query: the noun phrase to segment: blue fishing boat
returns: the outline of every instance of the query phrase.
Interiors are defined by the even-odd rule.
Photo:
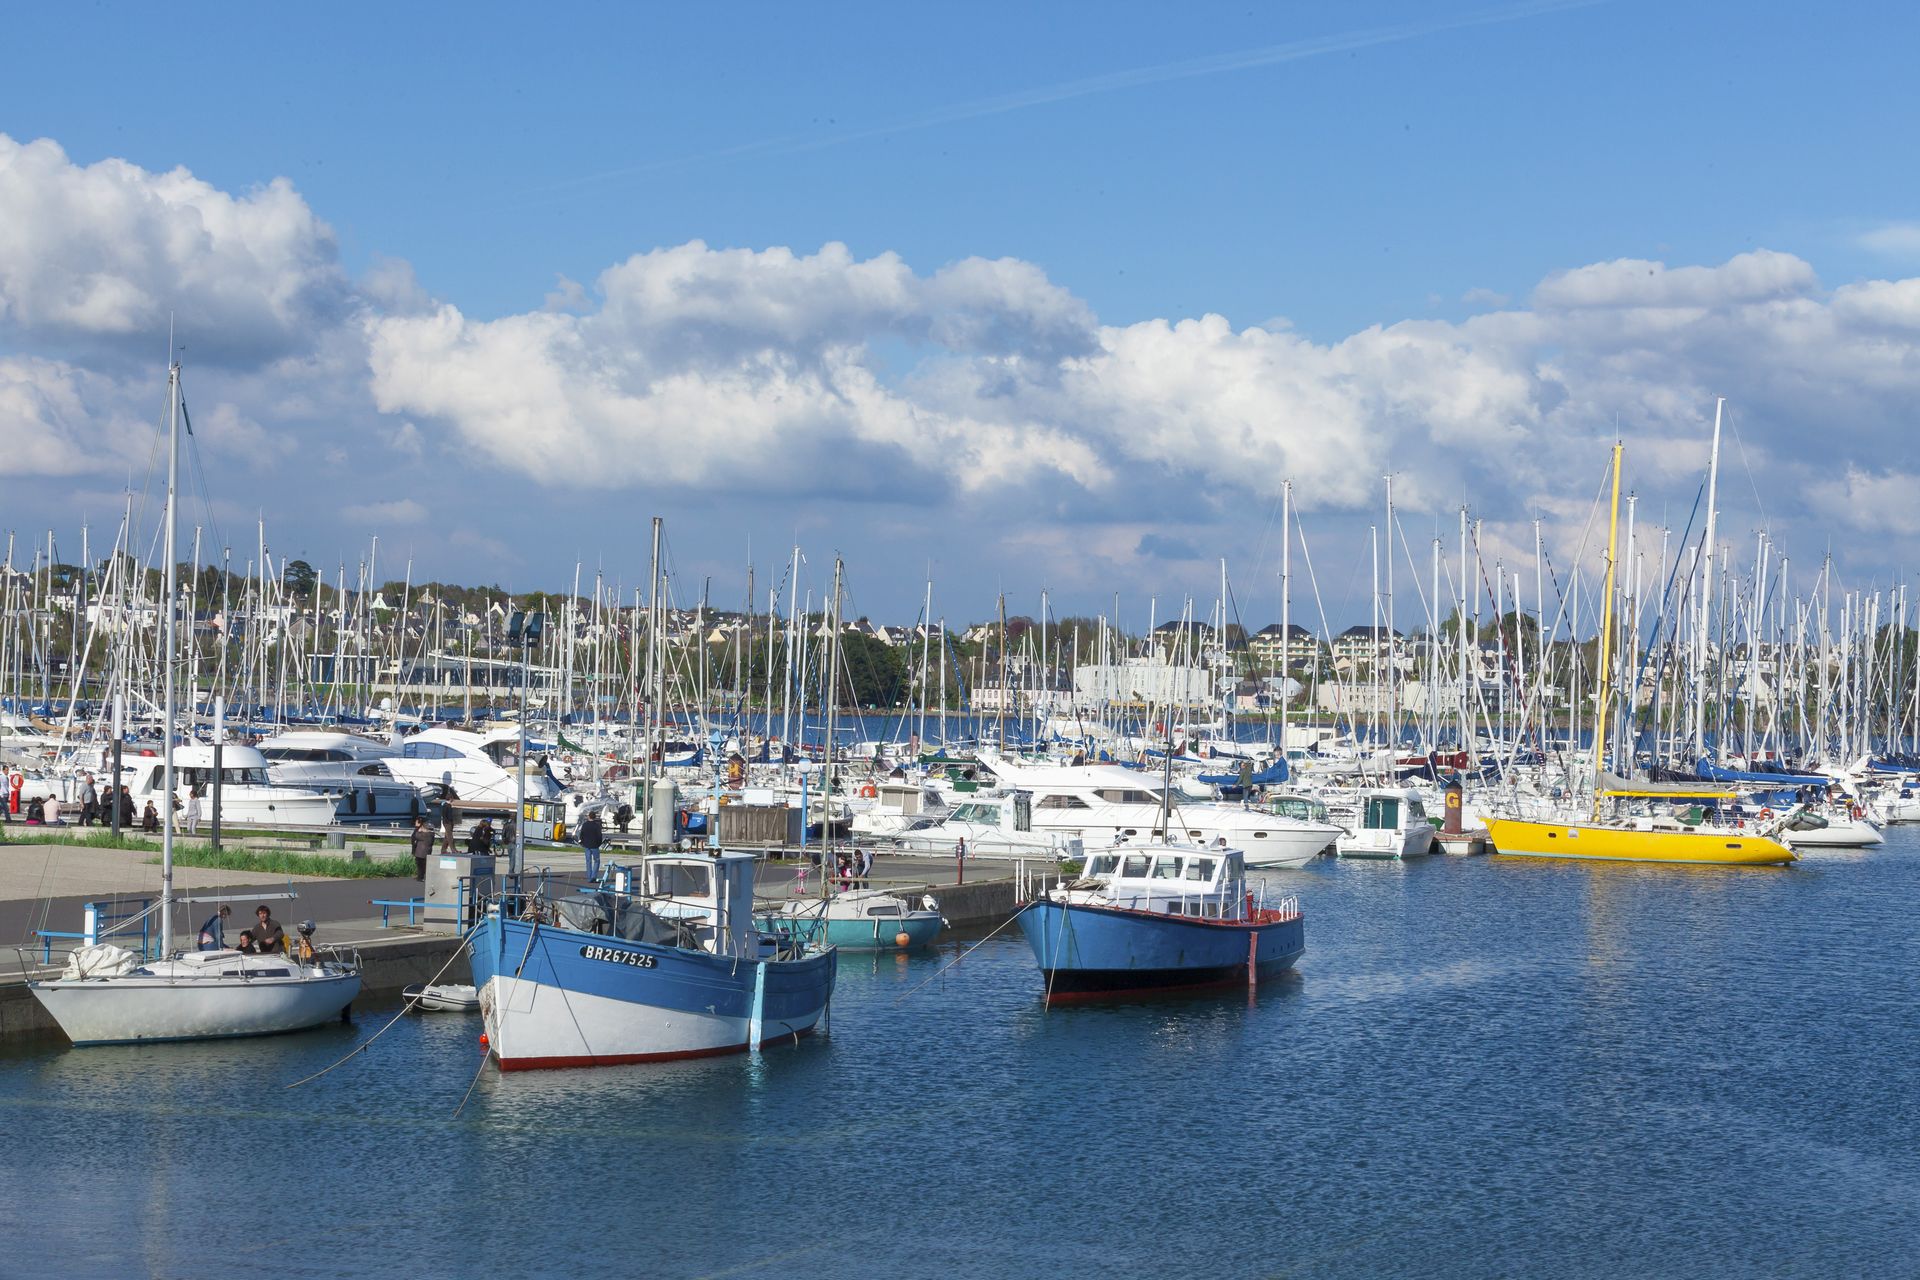
[[[1248,893],[1242,852],[1172,843],[1156,843],[1091,855],[1082,875],[1023,908],[1017,920],[1040,966],[1049,1003],[1171,990],[1250,985],[1290,968],[1304,951],[1304,917],[1292,897],[1268,907]]]
[[[490,1049],[502,1070],[611,1065],[743,1052],[810,1034],[821,1022],[833,990],[838,958],[834,949],[788,934],[763,931],[753,920],[754,858],[725,852],[716,856],[654,856],[632,868],[614,867],[607,884],[553,897],[543,892],[503,894],[491,904],[468,945]]]

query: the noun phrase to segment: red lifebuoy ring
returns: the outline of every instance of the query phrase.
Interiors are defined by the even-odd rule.
[[[878,793],[875,785],[870,782],[861,786],[859,793],[862,798],[876,798]]]
[[[1769,807],[1764,807],[1759,811],[1758,818],[1761,822],[1770,820],[1775,816],[1773,810]]]

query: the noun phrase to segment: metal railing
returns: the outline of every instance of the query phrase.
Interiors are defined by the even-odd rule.
[[[138,953],[143,959],[152,955],[153,935],[151,919],[154,903],[153,899],[140,899],[138,909],[115,910],[117,904],[110,902],[90,902],[83,904],[83,929],[78,932],[47,930],[35,930],[32,935],[42,940],[43,963],[50,963],[53,944],[56,939],[74,941],[88,947],[135,924],[139,924],[140,940]]]

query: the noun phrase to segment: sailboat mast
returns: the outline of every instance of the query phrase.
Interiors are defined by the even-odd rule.
[[[663,709],[657,700],[655,690],[657,666],[662,659],[659,640],[660,554],[662,518],[652,517],[651,558],[648,612],[647,696],[646,732],[643,742],[643,794],[645,806],[642,853],[652,853],[656,797],[654,791],[654,753],[656,744],[658,721]]]
[[[1694,688],[1694,721],[1695,731],[1694,756],[1697,760],[1705,757],[1705,717],[1707,648],[1713,587],[1713,558],[1716,533],[1717,477],[1724,398],[1717,398],[1709,468],[1708,493],[1701,579],[1701,595],[1695,639]]]
[[[826,741],[823,763],[821,798],[822,810],[822,839],[821,878],[823,898],[832,899],[833,853],[833,774],[837,712],[837,682],[840,663],[843,560],[837,555],[834,564],[833,591],[829,612],[830,628],[827,640],[825,695],[825,727]]]
[[[177,584],[176,543],[180,402],[180,364],[175,360],[169,371],[169,415],[168,472],[164,550],[164,651],[163,786],[160,950],[163,956],[171,946],[173,934],[173,888],[175,759],[174,742],[176,718],[175,668],[177,653],[177,620],[175,614]]]
[[[1602,600],[1603,616],[1598,642],[1597,669],[1599,691],[1593,735],[1594,789],[1592,817],[1598,819],[1602,787],[1601,779],[1605,766],[1606,720],[1612,690],[1611,667],[1611,639],[1613,615],[1613,599],[1619,518],[1620,468],[1623,446],[1617,442],[1613,448],[1610,519],[1605,581]]]
[[[1288,743],[1287,724],[1291,699],[1290,676],[1290,642],[1291,624],[1290,611],[1291,589],[1291,495],[1292,483],[1289,479],[1283,482],[1282,496],[1281,609],[1281,646],[1280,679],[1281,705],[1279,747],[1281,757],[1286,759]]]

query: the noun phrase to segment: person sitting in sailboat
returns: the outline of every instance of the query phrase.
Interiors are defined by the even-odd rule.
[[[198,936],[198,949],[202,951],[225,950],[224,935],[224,924],[231,915],[231,909],[227,904],[221,904],[217,911],[203,926]]]
[[[256,908],[257,926],[253,932],[257,950],[263,954],[280,954],[286,951],[286,939],[282,926],[274,920],[268,907],[263,904]]]

